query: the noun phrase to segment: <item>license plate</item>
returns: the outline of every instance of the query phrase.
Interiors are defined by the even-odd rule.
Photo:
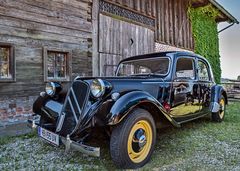
[[[59,135],[45,129],[40,127],[38,127],[38,135],[41,137],[54,145],[59,146]]]

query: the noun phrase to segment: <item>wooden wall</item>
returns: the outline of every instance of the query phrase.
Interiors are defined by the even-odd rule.
[[[131,10],[135,10],[134,11],[150,17],[155,17],[156,13],[155,7],[156,3],[156,0],[105,0],[105,1],[114,3],[124,7]]]
[[[113,76],[115,72],[116,66],[119,62],[121,60],[127,57],[154,52],[154,32],[150,29],[123,21],[116,19],[111,18],[111,17],[100,14],[99,36],[100,70],[100,75],[103,76],[107,75],[108,76]]]
[[[20,0],[16,1],[10,0],[0,0],[0,42],[13,44],[15,49],[16,69],[16,83],[0,83],[0,98],[7,96],[27,96],[36,95],[44,89],[43,72],[43,47],[46,47],[60,49],[62,48],[71,50],[72,52],[73,61],[72,65],[73,77],[76,75],[91,75],[92,65],[91,66],[92,54],[92,33],[91,12],[92,0],[73,0],[69,1],[61,0]]]
[[[189,0],[105,0],[106,2],[110,2],[135,12],[155,19],[156,23],[155,28],[155,38],[156,42],[162,43],[182,48],[186,49],[193,50],[194,46],[191,28],[191,23],[187,15],[187,11]]]
[[[189,0],[156,0],[156,31],[155,33],[156,41],[162,43],[172,45],[174,46],[192,50],[194,48],[193,39],[191,28],[191,23],[187,15],[187,11]]]
[[[69,1],[63,0],[20,0],[16,1],[8,0],[0,0],[0,42],[13,44],[15,49],[16,69],[16,83],[0,83],[0,96],[6,95],[21,96],[35,95],[44,88],[43,77],[43,47],[47,47],[60,49],[62,48],[72,50],[73,60],[73,77],[77,75],[92,75],[92,69],[92,6],[93,0],[73,0]],[[187,17],[187,6],[188,0],[104,0],[123,7],[156,20],[155,41],[187,49],[193,49],[193,43],[190,23]],[[108,53],[107,51],[101,52],[101,48],[99,53]],[[115,55],[123,55],[116,53]]]

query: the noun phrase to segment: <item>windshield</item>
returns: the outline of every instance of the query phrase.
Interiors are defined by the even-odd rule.
[[[117,71],[116,75],[119,76],[123,76],[146,75],[158,75],[162,76],[167,74],[169,69],[169,58],[167,57],[161,57],[157,58],[149,58],[137,60],[127,61],[120,64]]]

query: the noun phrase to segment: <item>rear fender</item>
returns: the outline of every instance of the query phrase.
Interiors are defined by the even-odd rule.
[[[221,85],[216,85],[212,87],[211,92],[211,103],[210,108],[211,112],[218,112],[220,108],[219,102],[222,95],[224,96],[226,103],[227,104],[228,104],[228,100],[227,95],[225,88]]]
[[[162,105],[152,96],[149,93],[141,91],[133,91],[122,96],[115,102],[110,111],[110,112],[107,117],[108,123],[106,124],[111,125],[115,125],[119,123],[135,108],[139,106],[144,103],[149,103],[157,107],[159,115],[162,113],[174,126],[179,127],[179,123],[178,125],[168,114]]]

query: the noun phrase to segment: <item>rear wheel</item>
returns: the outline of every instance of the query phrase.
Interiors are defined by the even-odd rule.
[[[226,102],[225,98],[222,94],[221,97],[219,101],[220,109],[218,112],[214,113],[212,113],[212,120],[215,122],[219,122],[223,121],[225,115],[226,103]]]
[[[113,161],[118,167],[123,168],[127,168],[132,169],[141,167],[149,161],[153,151],[156,139],[156,130],[155,123],[151,115],[148,111],[141,109],[137,109],[132,112],[118,125],[114,128],[111,136],[110,145],[110,150]]]

